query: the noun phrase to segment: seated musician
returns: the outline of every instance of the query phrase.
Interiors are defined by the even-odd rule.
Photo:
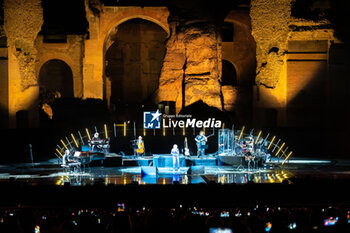
[[[62,160],[62,167],[65,167],[70,160],[69,161],[70,151],[67,149],[64,154]]]
[[[251,167],[251,163],[253,163],[253,168],[255,168],[255,154],[253,153],[253,149],[251,148],[250,147],[248,151],[245,155],[246,161],[248,161],[248,171]]]
[[[137,142],[136,154],[139,155],[143,155],[145,151],[144,150],[144,142],[141,135],[140,137],[139,135]]]
[[[90,141],[92,143],[89,143],[91,150],[92,151],[97,151],[98,145],[98,143],[95,143],[100,140],[99,134],[100,133],[96,132]]]
[[[100,133],[96,132],[91,140],[100,140],[99,134]]]

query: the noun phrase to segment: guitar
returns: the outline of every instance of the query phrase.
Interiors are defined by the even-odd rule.
[[[186,156],[190,156],[190,154],[187,141],[187,137],[185,137],[185,141],[184,145],[185,143],[184,154]]]
[[[201,140],[196,142],[198,148],[199,147],[205,147],[203,148],[207,149],[207,145],[204,144],[203,146],[202,143],[203,141],[207,141],[207,139],[213,136],[214,136],[214,132],[213,134],[206,136],[202,137],[204,138],[202,139]]]

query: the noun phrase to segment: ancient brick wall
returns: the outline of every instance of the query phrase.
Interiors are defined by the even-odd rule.
[[[9,103],[10,125],[15,127],[15,116],[18,111],[23,110],[28,112],[27,119],[32,126],[37,123],[37,102],[38,92],[37,79],[35,70],[35,66],[37,55],[37,51],[34,45],[34,41],[41,28],[43,21],[43,13],[40,0],[6,0],[4,3],[4,27],[7,38],[9,53]]]

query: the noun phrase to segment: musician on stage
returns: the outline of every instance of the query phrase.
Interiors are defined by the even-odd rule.
[[[64,154],[62,160],[62,165],[63,167],[67,165],[67,162],[69,162],[70,151],[67,149]]]
[[[174,143],[172,150],[171,149],[171,154],[173,157],[173,170],[178,171],[180,168],[179,152],[178,146],[175,144]]]
[[[92,143],[95,141],[100,140],[99,134],[100,133],[96,132],[90,141],[89,145],[91,149],[91,151],[96,151],[97,145],[97,143]]]
[[[91,140],[100,140],[99,134],[97,131],[92,138]]]
[[[251,148],[253,152],[254,150],[254,140],[253,136],[249,136],[247,143],[248,152]]]
[[[143,155],[144,153],[144,142],[142,138],[142,136],[139,136],[137,141],[136,144],[137,148],[136,146],[136,154],[139,155]]]
[[[205,152],[205,148],[207,140],[207,138],[204,134],[204,131],[200,131],[199,135],[197,135],[195,139],[197,147],[197,154],[198,158],[200,156],[204,156]]]
[[[245,157],[248,162],[248,169],[249,171],[251,167],[251,163],[253,163],[253,168],[255,168],[255,154],[253,153],[253,149],[251,148],[248,149],[250,150],[246,153]]]

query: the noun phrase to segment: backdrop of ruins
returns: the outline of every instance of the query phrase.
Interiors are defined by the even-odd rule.
[[[72,1],[44,0],[2,0],[0,35],[0,126],[5,127],[40,127],[42,115],[51,118],[56,118],[51,106],[59,99],[99,99],[105,103],[111,115],[146,106],[155,106],[169,111],[178,112],[185,107],[199,101],[232,115],[236,123],[264,127],[318,127],[330,124],[334,127],[343,127],[349,115],[349,62],[344,28],[339,23],[345,16],[342,1],[320,0],[260,0],[204,1],[181,1],[77,0]]]

